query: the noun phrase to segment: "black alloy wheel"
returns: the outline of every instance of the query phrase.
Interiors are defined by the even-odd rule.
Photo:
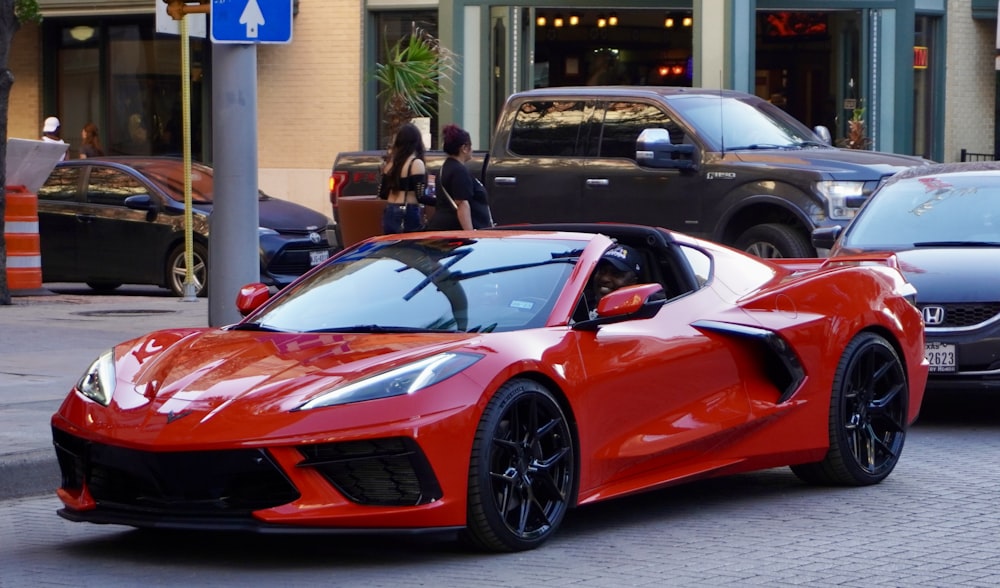
[[[532,380],[514,379],[502,386],[487,406],[476,433],[470,462],[467,537],[476,546],[492,551],[520,551],[538,547],[554,534],[573,500],[576,466],[573,436],[564,412],[555,398],[544,386]]]
[[[866,331],[855,337],[846,348],[838,364],[832,388],[829,422],[830,447],[824,460],[818,463],[793,466],[792,471],[804,481],[818,484],[852,486],[870,485],[880,482],[891,473],[898,461],[903,447],[907,429],[908,386],[904,367],[895,349],[883,337]]]

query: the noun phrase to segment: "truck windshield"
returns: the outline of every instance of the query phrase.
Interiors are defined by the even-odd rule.
[[[762,101],[752,103],[727,96],[688,95],[672,98],[669,103],[687,123],[717,151],[728,151],[744,149],[775,148],[797,148],[805,146],[813,146],[820,141],[812,131],[770,103]]]

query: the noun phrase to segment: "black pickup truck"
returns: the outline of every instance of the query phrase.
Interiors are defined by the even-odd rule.
[[[809,239],[813,228],[847,223],[877,185],[902,168],[930,163],[918,157],[832,147],[826,128],[809,129],[776,106],[755,96],[735,91],[690,88],[609,86],[535,89],[510,96],[497,123],[490,150],[468,163],[489,191],[494,219],[499,224],[609,221],[660,226],[720,242],[765,257],[811,257],[817,254]],[[376,172],[382,153],[371,151],[339,154],[333,168],[330,194],[334,217],[345,231],[350,220],[339,215],[341,206],[350,198],[371,198],[376,188]],[[428,153],[428,169],[435,170],[444,157],[440,152]]]

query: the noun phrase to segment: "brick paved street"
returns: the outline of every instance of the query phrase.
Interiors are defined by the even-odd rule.
[[[468,552],[441,538],[160,534],[65,522],[54,514],[59,502],[53,495],[0,502],[0,586],[174,586],[196,583],[200,586],[279,585],[284,587],[326,585],[377,586],[764,586],[1000,586],[1000,516],[995,464],[1000,461],[1000,400],[960,399],[946,402],[932,401],[908,438],[899,467],[881,486],[846,489],[814,488],[801,484],[786,468],[679,487],[573,511],[555,539],[538,550],[521,554],[491,555]]]

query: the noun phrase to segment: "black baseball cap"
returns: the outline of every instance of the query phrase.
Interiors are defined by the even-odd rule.
[[[638,276],[641,271],[641,254],[633,248],[620,244],[614,246],[605,252],[601,259],[609,262],[619,270],[625,272],[632,271]]]

